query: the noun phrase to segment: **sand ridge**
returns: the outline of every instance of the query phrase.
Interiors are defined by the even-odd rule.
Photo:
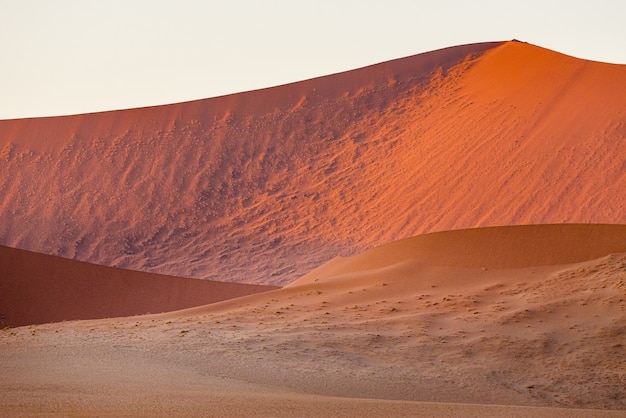
[[[347,256],[386,243],[422,233],[483,226],[543,223],[626,223],[624,149],[626,96],[625,67],[580,60],[525,43],[507,42],[469,45],[436,51],[348,72],[269,89],[180,104],[74,116],[0,121],[0,177],[6,180],[0,185],[0,244],[100,264],[179,276],[283,286],[337,255]]]

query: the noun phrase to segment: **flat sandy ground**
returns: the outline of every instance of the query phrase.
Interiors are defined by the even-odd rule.
[[[28,326],[0,331],[0,404],[4,415],[135,415],[282,416],[547,416],[625,416],[626,254],[611,251],[626,244],[624,226],[537,227],[490,229],[429,235],[384,246],[354,257],[337,259],[284,288],[168,314]],[[442,254],[441,248],[458,249],[472,244],[464,255]],[[502,257],[514,243],[525,256]],[[595,257],[604,250],[612,253],[573,263],[576,258]],[[589,239],[585,245],[578,241],[582,235]],[[485,255],[490,242],[495,250]],[[511,241],[511,230],[518,239]]]

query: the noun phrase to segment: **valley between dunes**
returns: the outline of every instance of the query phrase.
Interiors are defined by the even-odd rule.
[[[626,66],[580,60],[518,41],[458,46],[294,84],[186,103],[71,116],[0,121],[0,325],[0,415],[12,416],[332,416],[603,417],[626,416]]]

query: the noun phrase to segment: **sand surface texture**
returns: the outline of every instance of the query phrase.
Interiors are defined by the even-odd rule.
[[[103,320],[69,322],[7,329],[0,333],[0,406],[6,414],[58,413],[82,415],[329,416],[400,416],[551,417],[624,416],[626,393],[626,225],[543,225],[490,228],[435,233],[391,243],[352,257],[335,259],[286,287],[196,308],[162,314]]]
[[[0,244],[110,266],[179,276],[247,283],[285,285],[338,255],[351,255],[381,244],[427,232],[486,226],[540,223],[626,223],[626,66],[583,61],[522,42],[503,42],[454,47],[290,85],[174,105],[62,117],[0,121]]]

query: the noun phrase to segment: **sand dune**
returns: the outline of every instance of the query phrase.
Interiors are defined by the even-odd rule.
[[[4,411],[27,414],[31,412],[90,414],[264,416],[392,415],[397,416],[622,416],[626,407],[624,334],[626,330],[626,225],[539,225],[480,229],[434,233],[384,245],[353,257],[334,260],[288,287],[176,312],[110,320],[82,321],[10,329],[0,332],[0,403]]]
[[[101,266],[0,246],[0,327],[36,324],[68,320],[106,318],[172,311],[273,289],[273,287],[230,283],[225,283],[160,275]]]
[[[376,416],[622,416],[626,406],[626,224],[626,118],[626,67],[581,60],[521,42],[499,42],[453,47],[343,73],[274,88],[173,105],[62,117],[0,121],[0,322],[23,327],[0,329],[0,414],[14,416],[40,414],[112,415],[323,416],[334,414]]]
[[[0,121],[0,244],[94,263],[180,276],[253,283],[285,285],[338,255],[350,255],[375,246],[422,233],[472,227],[538,223],[626,223],[626,156],[623,141],[626,134],[626,67],[579,60],[521,42],[504,42],[453,47],[340,74],[263,90],[174,105],[63,117]]]

